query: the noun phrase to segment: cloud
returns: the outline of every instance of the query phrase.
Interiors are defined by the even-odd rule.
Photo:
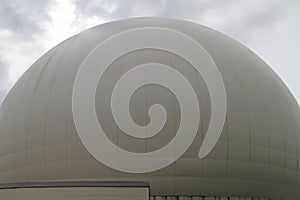
[[[162,16],[176,18],[184,19],[188,19],[194,21],[200,17],[213,3],[210,1],[184,0],[169,1],[167,0],[158,0],[154,1],[150,0],[133,0],[129,1],[117,0],[99,0],[91,1],[79,0],[75,0],[74,4],[76,7],[76,11],[79,17],[96,17],[110,20],[126,18],[130,17],[147,16]],[[223,4],[221,0],[218,6],[220,6]]]
[[[256,0],[250,1],[229,0],[227,1],[210,1],[206,0],[202,1],[192,0],[178,0],[172,1],[162,0],[158,0],[154,2],[150,0],[146,0],[142,1],[138,0],[125,1],[121,0],[97,0],[93,1],[75,0],[74,3],[77,19],[85,19],[93,17],[107,21],[131,17],[144,16],[160,16],[183,19],[206,25],[238,38],[243,42],[254,32],[259,29],[263,29],[268,28],[274,24],[278,23],[287,16],[289,11],[287,8],[290,5],[279,1],[264,1],[264,2]]]
[[[33,39],[36,34],[40,32],[45,31],[42,26],[41,22],[46,21],[44,20],[49,20],[46,10],[47,10],[48,0],[27,0],[23,1],[15,0],[11,0],[9,1],[2,1],[0,8],[0,28],[8,30],[14,33],[15,37],[19,39],[24,39],[26,40]]]
[[[155,1],[148,0],[142,1],[134,0],[130,1],[112,0],[101,0],[91,1],[79,0],[75,0],[75,4],[77,13],[81,16],[97,16],[97,17],[111,20],[114,19],[125,18],[132,17],[138,15],[153,15],[158,14],[163,9],[166,2],[161,0]]]
[[[9,87],[7,84],[8,68],[6,64],[1,60],[1,57],[0,60],[0,106],[2,102],[6,95],[8,91]]]

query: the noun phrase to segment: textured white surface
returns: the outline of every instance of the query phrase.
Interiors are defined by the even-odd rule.
[[[199,25],[183,21],[160,18],[139,18],[105,24],[83,32],[63,42],[42,56],[18,81],[3,103],[0,113],[0,182],[15,182],[61,180],[140,180],[150,181],[152,195],[161,195],[248,196],[290,199],[299,199],[300,167],[300,125],[299,108],[294,98],[280,79],[264,62],[248,49],[235,41],[217,32]],[[153,62],[168,65],[179,71],[189,80],[197,95],[201,112],[200,128],[193,144],[176,162],[158,171],[139,175],[119,172],[103,165],[91,156],[81,142],[76,131],[72,114],[72,90],[76,74],[82,62],[95,46],[110,36],[122,31],[145,26],[162,27],[182,32],[199,42],[210,55],[216,64],[223,78],[227,94],[227,112],[225,125],[220,138],[212,152],[204,159],[199,159],[197,155],[210,121],[210,105],[209,94],[202,78],[187,61],[169,52],[148,49],[129,53],[119,58],[112,63],[103,80],[99,82],[95,99],[97,116],[99,121],[109,133],[108,138],[119,146],[130,151],[147,152],[160,148],[169,142],[178,127],[180,112],[176,99],[167,89],[154,86],[141,88],[131,100],[131,115],[138,124],[145,125],[149,122],[147,110],[152,104],[161,103],[166,109],[168,116],[164,129],[153,138],[142,141],[126,135],[118,128],[113,120],[110,108],[110,95],[116,80],[125,72],[138,65]]]

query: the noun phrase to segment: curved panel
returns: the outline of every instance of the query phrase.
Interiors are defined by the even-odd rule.
[[[7,183],[49,181],[87,180],[92,181],[150,181],[151,195],[156,196],[188,195],[193,196],[245,196],[290,199],[299,199],[300,167],[300,117],[299,106],[285,85],[266,63],[244,46],[220,33],[196,24],[178,20],[162,18],[136,18],[104,24],[85,31],[59,44],[36,61],[14,86],[3,103],[0,112],[0,183]],[[72,110],[72,93],[76,75],[84,60],[97,45],[114,35],[133,29],[155,27],[179,32],[191,38],[202,46],[215,64],[222,78],[226,90],[227,108],[225,124],[217,143],[206,157],[199,159],[198,153],[208,130],[211,118],[211,107],[213,103],[210,98],[210,91],[202,74],[196,73],[190,61],[171,52],[147,49],[140,51],[133,51],[118,58],[110,63],[109,70],[104,71],[103,77],[111,84],[133,67],[151,62],[169,66],[182,74],[189,82],[195,93],[199,103],[200,117],[198,130],[190,147],[176,161],[158,170],[139,174],[127,173],[110,168],[93,157],[85,147],[79,137],[74,122]],[[136,149],[136,153],[147,152],[161,148],[171,141],[180,124],[181,116],[180,104],[174,95],[164,87],[140,87],[129,101],[129,113],[136,124],[146,126],[151,121],[147,111],[154,103],[166,106],[166,122],[162,130],[170,134],[157,134],[150,138],[141,138],[133,137],[121,131],[116,121],[107,116],[113,116],[110,109],[104,104],[112,93],[113,86],[109,85],[105,86],[105,82],[100,80],[96,89],[94,101],[97,118],[105,128],[109,138],[114,144],[132,151]],[[192,53],[192,60],[204,64],[197,53],[183,42],[181,47]],[[127,40],[121,40],[118,46],[128,50],[133,45]],[[176,83],[171,76],[165,79]],[[105,53],[112,54],[108,48]],[[166,89],[167,95],[161,95]],[[103,59],[100,54],[98,62]],[[96,80],[94,76],[89,80]]]

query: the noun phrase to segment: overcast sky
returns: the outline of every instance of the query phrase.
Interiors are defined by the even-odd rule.
[[[294,0],[179,0],[98,0],[92,1],[82,0],[0,0],[0,103],[13,85],[24,72],[35,60],[52,47],[63,40],[87,28],[113,20],[142,16],[162,16],[189,20],[210,27],[226,34],[239,41],[254,51],[272,67],[288,86],[296,98],[300,103],[300,0]]]

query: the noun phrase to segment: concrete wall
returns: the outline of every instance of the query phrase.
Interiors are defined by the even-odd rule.
[[[61,188],[30,188],[0,189],[0,199],[7,200],[42,200],[40,199],[47,200],[144,200],[149,199],[149,189],[146,187],[133,188],[129,187],[86,187],[82,188],[78,187],[63,187]]]

